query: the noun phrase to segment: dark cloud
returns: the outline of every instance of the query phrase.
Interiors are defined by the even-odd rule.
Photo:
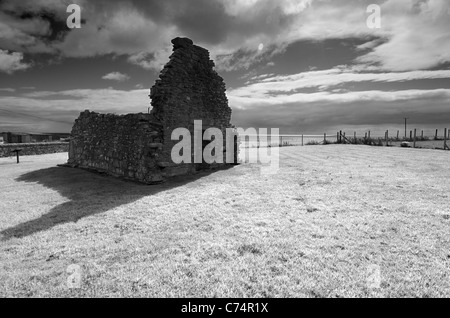
[[[230,28],[233,22],[225,12],[225,9],[222,3],[208,0],[198,0],[191,3],[183,2],[183,6],[175,8],[177,12],[173,21],[175,25],[189,36],[197,39],[203,42],[213,44],[217,44],[221,42],[225,39]]]
[[[186,36],[191,37],[197,42],[208,44],[217,44],[223,41],[228,37],[234,35],[275,34],[284,28],[288,26],[297,15],[295,14],[284,14],[279,4],[275,1],[261,1],[254,10],[249,11],[246,15],[230,15],[227,11],[223,1],[215,0],[152,0],[148,1],[144,0],[104,0],[89,3],[98,14],[127,7],[134,7],[140,12],[144,13],[147,17],[156,23],[163,24],[170,26],[175,26]]]
[[[119,10],[135,9],[160,28],[175,28],[182,35],[191,37],[196,43],[214,45],[219,44],[230,38],[241,38],[261,35],[274,36],[288,27],[296,15],[284,13],[280,5],[273,1],[260,1],[257,7],[242,14],[233,15],[228,12],[223,1],[215,0],[152,0],[148,1],[140,0],[101,0],[97,1],[81,1],[82,11],[82,17],[86,23],[101,23],[96,27],[100,31]],[[77,32],[66,28],[67,15],[66,10],[68,4],[74,1],[33,1],[29,0],[19,1],[5,0],[0,3],[1,11],[20,20],[24,20],[38,18],[50,24],[49,32],[43,39],[50,42],[64,40],[64,36],[69,32]],[[124,31],[122,36],[119,32],[112,40],[117,46],[128,45],[139,47],[137,40],[141,36],[131,37]],[[135,21],[130,20],[128,26],[123,25],[123,29],[132,28]],[[144,34],[146,30],[138,30]]]
[[[9,42],[0,42],[0,46],[18,51],[35,53],[42,52],[54,53],[50,46],[53,41],[62,41],[69,30],[66,24],[65,7],[60,5],[51,5],[50,2],[45,5],[40,5],[39,1],[34,2],[26,1],[2,1],[0,4],[0,11],[4,23],[6,23],[9,30],[6,34],[6,39],[4,34],[0,34],[0,37]]]
[[[59,15],[54,12],[50,12],[44,10],[40,12],[23,12],[20,18],[24,20],[27,19],[39,18],[49,23],[50,27],[49,28],[49,33],[45,35],[40,37],[42,39],[48,42],[51,42],[56,40],[61,41],[64,37],[69,31],[66,24],[66,19],[62,19]]]

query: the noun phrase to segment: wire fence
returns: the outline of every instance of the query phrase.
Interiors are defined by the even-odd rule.
[[[339,131],[334,135],[327,134],[313,135],[300,134],[298,135],[289,135],[285,134],[275,135],[252,135],[252,134],[240,136],[240,146],[244,148],[277,147],[318,145],[331,144],[335,143],[344,144],[362,144],[378,146],[394,146],[419,148],[442,149],[450,150],[450,129],[436,130],[431,133],[428,130],[426,135],[424,131],[415,129],[409,131],[409,135],[406,131],[402,137],[399,130],[393,132],[385,131],[384,136],[378,132],[373,136],[370,131],[358,134],[355,132],[348,134],[344,131]]]
[[[399,131],[397,129],[396,134],[392,135],[390,134],[389,130],[386,130],[383,137],[379,136],[373,137],[370,131],[364,133],[364,137],[358,137],[355,131],[352,136],[346,135],[346,133],[341,131],[337,132],[337,143],[362,144],[380,146],[394,146],[418,148],[439,149],[450,150],[449,144],[450,134],[450,129],[445,128],[440,134],[438,128],[433,135],[425,135],[423,130],[420,131],[416,129],[410,130],[409,137],[406,131],[403,137],[400,137]]]
[[[240,142],[241,147],[246,148],[269,147],[277,147],[296,146],[315,145],[333,143],[337,143],[337,135],[332,135],[323,134],[321,135],[250,135],[240,136]]]

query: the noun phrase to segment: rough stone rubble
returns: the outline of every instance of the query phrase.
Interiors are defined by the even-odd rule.
[[[187,128],[194,137],[194,120],[202,120],[202,131],[212,127],[220,129],[225,139],[226,129],[231,127],[231,112],[225,92],[225,83],[214,69],[214,63],[210,58],[208,50],[195,45],[189,38],[176,38],[172,40],[173,52],[168,63],[164,67],[150,92],[152,109],[149,115],[144,113],[121,115],[103,114],[87,111],[82,112],[73,127],[69,150],[69,166],[101,171],[115,176],[147,183],[158,183],[171,176],[194,173],[202,169],[213,169],[226,164],[225,155],[225,140],[224,143],[223,164],[188,163],[174,164],[171,158],[172,148],[179,140],[171,140],[172,131],[177,128]],[[235,143],[235,162],[237,162],[237,147]]]

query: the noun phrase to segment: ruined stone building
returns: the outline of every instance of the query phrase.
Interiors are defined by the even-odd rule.
[[[71,135],[68,166],[84,168],[108,173],[108,174],[147,183],[156,183],[174,175],[189,174],[204,169],[213,169],[226,164],[225,156],[226,148],[224,139],[223,156],[223,164],[217,163],[209,164],[192,162],[175,164],[171,158],[172,147],[180,141],[171,139],[172,130],[183,127],[188,129],[194,138],[194,120],[202,120],[202,130],[212,127],[220,129],[226,139],[226,129],[231,127],[231,109],[228,105],[223,79],[214,70],[214,63],[210,58],[208,50],[195,45],[189,38],[176,38],[172,40],[173,52],[168,63],[164,67],[150,92],[152,109],[149,114],[141,113],[122,115],[94,113],[87,110],[82,112],[74,124]],[[237,160],[237,147],[234,141],[234,164]],[[194,142],[192,141],[192,158],[194,155]]]

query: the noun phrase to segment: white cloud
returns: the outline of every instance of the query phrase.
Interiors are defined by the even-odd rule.
[[[7,50],[31,53],[56,53],[55,49],[47,42],[41,38],[47,36],[51,33],[50,23],[40,17],[34,17],[26,19],[23,19],[1,12],[1,8],[8,10],[8,2],[0,8],[0,47]],[[32,8],[25,6],[27,13],[32,13]],[[14,9],[11,11],[18,11]]]
[[[139,66],[147,70],[151,70],[160,71],[163,67],[169,60],[169,56],[171,55],[172,49],[171,45],[164,48],[165,49],[158,50],[152,54],[145,52],[139,52],[135,54],[129,55],[128,62]]]
[[[380,2],[382,27],[378,29],[369,29],[366,24],[367,15],[366,8],[372,1],[343,0],[339,1],[319,0],[197,0],[194,4],[166,0],[163,5],[156,3],[152,5],[137,1],[81,1],[83,19],[87,22],[79,29],[70,31],[61,42],[48,43],[40,38],[50,33],[49,22],[39,18],[20,20],[0,12],[0,47],[14,51],[35,52],[53,52],[58,49],[63,56],[82,57],[108,54],[129,55],[128,61],[147,69],[160,69],[170,53],[170,39],[176,36],[188,35],[198,44],[207,47],[216,61],[218,69],[225,70],[245,69],[257,62],[269,62],[273,55],[282,53],[288,44],[301,40],[316,40],[354,38],[367,39],[368,43],[360,45],[358,49],[368,51],[356,62],[376,66],[381,69],[399,71],[428,69],[450,61],[450,3],[445,0],[413,1],[407,0],[387,0]],[[6,1],[2,8],[12,11],[38,12],[42,10],[55,13],[61,19],[66,17],[65,8],[70,1],[43,0],[37,1]],[[257,47],[262,43],[265,48],[260,52]],[[272,54],[267,54],[266,48],[271,48]]]
[[[448,107],[450,100],[450,89],[437,89],[433,90],[405,90],[392,92],[384,91],[331,92],[299,93],[290,95],[251,97],[234,96],[232,91],[228,93],[229,104],[233,109],[233,120],[235,125],[245,127],[279,127],[283,133],[303,133],[307,131],[316,133],[325,131],[330,132],[343,129],[349,125],[360,125],[361,130],[367,131],[368,127],[374,127],[383,132],[387,129],[401,129],[403,117],[408,117],[416,128],[424,125],[428,129],[444,128],[448,124],[449,116]]]
[[[15,92],[15,89],[11,88],[0,88],[0,91],[9,92]]]
[[[450,4],[447,0],[420,1],[415,2],[403,0],[392,0],[384,2],[381,6],[381,19],[388,41],[374,47],[372,51],[356,60],[360,63],[374,64],[385,70],[400,71],[424,69],[428,69],[450,61]]]
[[[136,8],[131,5],[131,2],[109,2],[105,3],[86,3],[83,9],[83,18],[88,21],[79,29],[68,33],[63,42],[55,44],[54,47],[61,51],[65,56],[74,57],[81,57],[101,55],[110,53],[119,55],[123,54],[130,55],[136,54],[142,52],[148,52],[153,53],[165,47],[176,33],[174,28],[165,24],[159,25],[154,21]]]
[[[79,113],[87,109],[102,113],[111,113],[122,114],[144,112],[146,113],[150,104],[148,96],[148,89],[133,90],[129,91],[112,89],[74,89],[76,90],[54,91],[40,91],[25,93],[19,96],[0,96],[0,103],[3,109],[21,113],[33,115],[52,120],[60,121],[59,123],[51,121],[39,120],[25,116],[14,115],[5,113],[1,117],[11,123],[15,121],[28,122],[26,129],[33,129],[33,131],[41,131],[45,132],[58,131],[62,132],[71,130],[74,121],[79,115]],[[17,125],[19,131],[25,129],[23,125]]]
[[[112,72],[103,76],[102,79],[107,80],[112,80],[120,82],[126,81],[130,79],[130,77],[126,74],[125,74],[118,72]]]
[[[9,99],[0,99],[1,103],[14,105],[28,109],[45,110],[50,110],[60,111],[70,109],[70,105],[73,105],[72,109],[76,111],[82,111],[86,109],[99,112],[113,112],[121,114],[135,112],[146,111],[150,103],[148,96],[148,89],[140,89],[128,91],[110,88],[106,89],[79,89],[59,91],[39,91],[23,94],[22,97],[17,97]]]
[[[348,92],[341,93],[329,92],[321,92],[309,94],[298,94],[275,96],[248,97],[237,94],[232,90],[228,92],[229,104],[233,109],[233,121],[236,125],[258,127],[284,127],[288,129],[304,127],[305,123],[310,123],[312,129],[323,129],[318,126],[326,127],[331,122],[336,124],[349,123],[362,124],[369,120],[375,124],[379,118],[393,117],[401,120],[403,111],[409,111],[416,112],[417,118],[429,116],[433,120],[444,118],[448,111],[448,105],[450,101],[450,89],[437,89],[435,90],[406,90],[394,92],[378,91]],[[58,123],[19,116],[4,119],[10,122],[27,122],[26,127],[31,127],[35,131],[70,131],[73,121],[86,109],[102,113],[112,113],[121,114],[142,112],[146,113],[150,103],[148,96],[148,89],[138,89],[129,91],[113,89],[76,89],[61,91],[40,91],[24,93],[19,96],[0,96],[0,103],[4,109],[38,116],[67,123]],[[16,127],[25,127],[23,124]]]
[[[252,78],[251,81],[246,83],[247,85],[233,90],[230,93],[234,96],[254,98],[264,98],[279,94],[291,94],[298,90],[306,88],[317,88],[321,90],[327,89],[334,86],[355,82],[402,82],[415,80],[436,79],[450,78],[450,70],[419,71],[380,73],[370,73],[358,72],[359,68],[355,68],[343,66],[339,66],[335,68],[326,70],[304,72],[291,75],[287,75],[271,76],[263,74]]]
[[[253,49],[240,50],[237,52],[232,53],[223,55],[216,55],[214,58],[217,69],[221,71],[232,71],[237,69],[241,70],[245,69],[246,70],[256,63],[263,61],[271,60],[272,57],[285,51],[286,45],[272,45],[267,47],[263,50]],[[275,64],[269,61],[267,66],[272,66]]]
[[[366,24],[367,16],[366,9],[371,1],[355,1],[351,0],[339,1],[318,0],[308,1],[277,1],[275,5],[262,0],[261,1],[245,1],[241,4],[232,1],[224,6],[238,18],[251,22],[260,27],[258,33],[237,35],[230,33],[224,42],[210,48],[214,56],[234,53],[239,49],[244,51],[255,52],[259,43],[263,43],[266,47],[271,45],[282,48],[291,43],[301,40],[321,41],[328,39],[336,39],[353,38],[368,39],[368,43],[360,45],[359,50],[371,50],[355,61],[378,69],[394,71],[402,71],[428,69],[450,61],[450,3],[445,0],[420,1],[400,0],[387,0],[380,3],[382,27],[378,29],[369,29]],[[259,61],[251,55],[247,56],[241,56],[233,63],[228,63],[231,58],[225,60],[224,70],[228,70],[242,68]],[[257,13],[264,12],[266,8],[269,13],[264,24]],[[277,9],[278,5],[284,13],[295,12],[293,15],[277,16]],[[280,20],[289,21],[281,29],[277,29]],[[284,52],[281,48],[276,54]],[[219,58],[218,67],[222,66]],[[298,8],[296,13],[292,8]]]
[[[8,51],[0,49],[0,71],[9,74],[11,74],[17,71],[24,70],[30,67],[31,65],[23,62],[23,54],[19,52],[13,52],[9,53]]]
[[[441,106],[443,111],[448,109],[448,102],[450,102],[450,89],[436,89],[434,90],[402,90],[393,92],[376,90],[366,91],[360,91],[340,93],[321,92],[313,93],[298,93],[287,95],[279,95],[275,96],[263,94],[259,96],[246,96],[239,92],[232,90],[227,94],[230,106],[243,109],[290,104],[307,104],[319,102],[323,102],[336,104],[371,101],[384,102],[379,105],[384,108],[389,102],[414,100],[418,100],[426,98],[441,98],[445,101]]]

